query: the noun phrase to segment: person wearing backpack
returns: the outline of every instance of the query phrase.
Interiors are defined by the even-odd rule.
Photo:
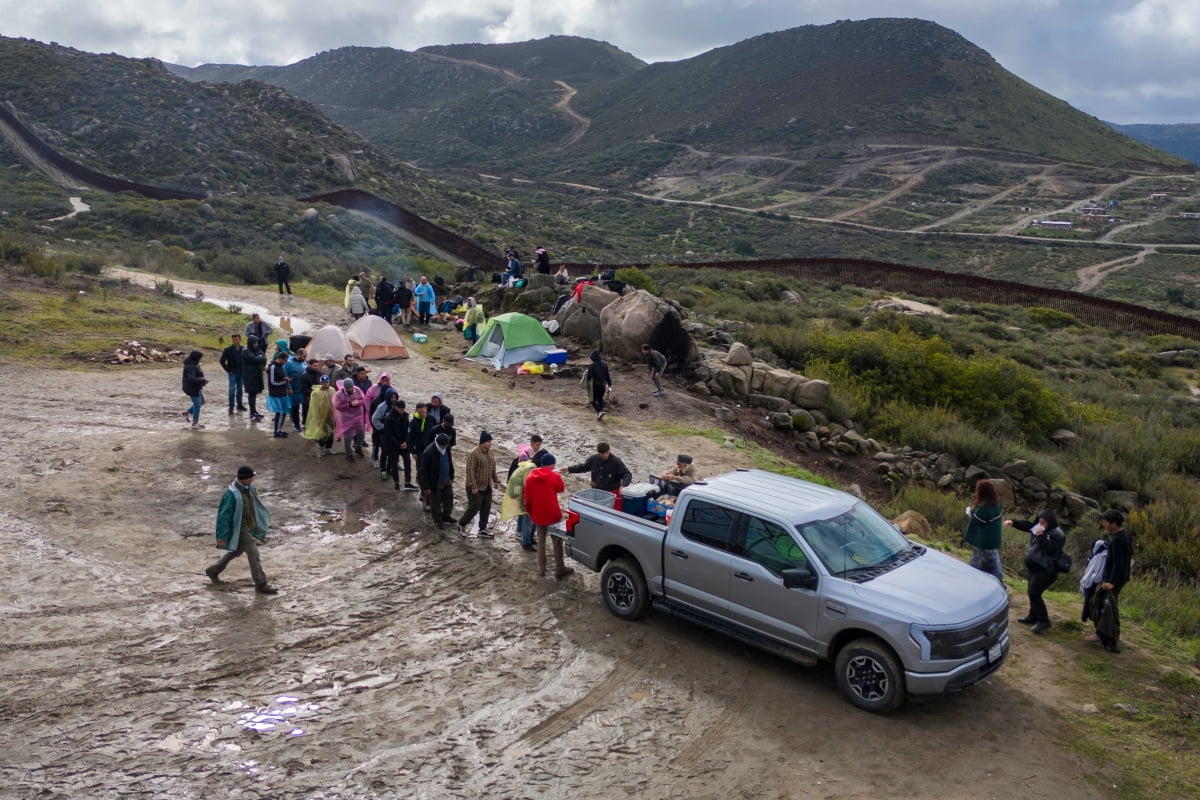
[[[1058,524],[1056,515],[1052,509],[1044,509],[1034,521],[1014,520],[1005,520],[1003,525],[1030,532],[1030,543],[1025,556],[1025,563],[1028,573],[1028,593],[1030,609],[1026,617],[1018,619],[1019,623],[1032,625],[1032,632],[1039,635],[1051,627],[1047,609],[1042,595],[1055,581],[1059,571],[1068,571],[1070,567],[1068,559],[1064,570],[1060,556],[1064,556],[1065,535]]]

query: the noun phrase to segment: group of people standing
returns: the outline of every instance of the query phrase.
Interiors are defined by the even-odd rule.
[[[1052,508],[1043,510],[1032,520],[1004,519],[999,495],[992,481],[984,479],[977,482],[972,504],[967,508],[968,524],[963,538],[972,548],[971,566],[995,576],[1003,585],[1003,573],[1000,556],[1003,527],[1010,527],[1029,533],[1029,539],[1024,559],[1027,575],[1028,613],[1017,622],[1030,625],[1033,633],[1042,634],[1052,626],[1042,594],[1054,584],[1059,574],[1070,571],[1070,557],[1065,551],[1066,537]],[[1093,541],[1088,562],[1080,582],[1080,590],[1083,596],[1082,622],[1092,621],[1095,631],[1086,637],[1087,641],[1102,644],[1108,652],[1119,653],[1120,626],[1118,600],[1121,590],[1130,579],[1132,552],[1132,537],[1124,527],[1124,514],[1111,508],[1101,515],[1100,525],[1107,536]]]

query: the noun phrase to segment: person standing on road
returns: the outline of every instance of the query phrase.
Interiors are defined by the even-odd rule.
[[[369,311],[369,307],[359,285],[355,282],[350,289],[348,309],[351,316],[356,320],[360,319]]]
[[[354,378],[358,366],[356,356],[352,353],[346,353],[344,357],[342,364],[334,369],[330,374],[335,389],[339,388],[346,378]]]
[[[263,340],[255,336],[248,336],[247,345],[242,353],[242,378],[244,387],[248,400],[251,422],[261,422],[264,418],[257,408],[257,398],[264,390],[264,367],[266,363],[266,353],[261,349]]]
[[[250,337],[255,337],[259,339],[261,345],[264,349],[264,355],[269,338],[273,331],[273,327],[262,319],[260,313],[254,313],[250,321],[246,326],[244,332],[246,336],[248,346]]]
[[[603,360],[600,351],[596,350],[590,354],[591,363],[588,367],[583,380],[584,385],[590,393],[591,405],[597,414],[597,421],[602,420],[605,415],[605,396],[611,390],[612,384],[609,368]]]
[[[302,427],[306,424],[311,404],[311,396],[314,389],[320,385],[322,377],[321,360],[315,357],[311,357],[307,359],[306,368],[299,381],[300,393],[300,423]]]
[[[444,529],[446,523],[455,521],[452,515],[454,467],[448,437],[444,434],[438,434],[433,441],[421,454],[418,469],[418,481],[423,499],[426,503],[437,528]]]
[[[492,504],[493,488],[502,488],[497,475],[495,457],[492,451],[493,437],[486,429],[480,432],[479,443],[468,455],[466,463],[465,488],[467,496],[467,509],[458,522],[459,533],[465,535],[473,517],[478,516],[477,535],[481,538],[491,539],[494,535],[487,529]]]
[[[213,584],[223,583],[219,576],[232,560],[245,553],[247,557],[256,592],[269,595],[277,594],[278,590],[271,586],[261,564],[257,545],[265,540],[269,527],[269,513],[260,500],[252,484],[256,473],[250,466],[243,466],[238,469],[236,478],[224,492],[219,505],[216,523],[216,547],[228,551],[219,561],[206,569],[205,573]]]
[[[394,393],[387,394],[387,402],[381,407],[386,409],[381,418],[378,432],[380,443],[380,469],[393,479],[394,491],[400,492],[399,462],[403,453],[405,486],[411,486],[411,475],[410,460],[407,456],[407,443],[409,427],[409,418],[404,400],[400,399],[398,394]],[[372,418],[373,427],[378,413],[378,408],[376,414]]]
[[[377,314],[390,324],[392,323],[392,318],[395,302],[395,288],[386,276],[381,276],[374,292]]]
[[[515,517],[517,530],[520,537],[522,549],[528,552],[536,551],[534,524],[530,521],[524,502],[524,491],[525,481],[531,471],[538,466],[533,460],[531,448],[523,443],[518,446],[514,465],[510,471],[501,505],[501,519],[506,520]],[[548,451],[541,451],[543,458]]]
[[[292,294],[290,283],[291,267],[284,259],[281,254],[274,265],[273,269],[278,285],[279,293],[282,297],[285,287],[288,295]]]
[[[246,411],[243,398],[244,385],[242,371],[242,356],[243,348],[240,334],[231,334],[231,344],[223,350],[218,363],[226,373],[228,382],[228,414],[235,414],[235,401],[237,411]]]
[[[425,276],[421,276],[413,292],[416,302],[418,319],[422,325],[428,325],[436,303],[436,292]]]
[[[287,375],[285,368],[288,356],[285,352],[277,352],[272,362],[267,368],[267,408],[273,415],[274,438],[285,438],[289,435],[282,429],[291,410],[291,393],[290,380]]]
[[[1130,533],[1123,527],[1124,517],[1121,512],[1110,508],[1101,515],[1101,524],[1108,535],[1108,552],[1099,589],[1094,596],[1092,617],[1095,621],[1097,639],[1110,653],[1119,653],[1120,625],[1118,599],[1120,593],[1131,577],[1132,541]]]
[[[545,575],[547,557],[546,548],[549,528],[563,519],[558,497],[565,489],[564,481],[555,470],[555,457],[548,453],[542,459],[543,466],[531,470],[524,485],[524,502],[531,521],[535,525],[537,544],[537,570],[539,579]],[[572,573],[573,569],[565,565],[563,542],[559,537],[553,536],[553,544],[555,567],[555,578],[560,579]]]
[[[182,381],[182,390],[191,401],[190,409],[181,412],[185,419],[190,418],[191,422],[191,429],[198,430],[205,427],[199,423],[200,409],[205,402],[202,390],[208,382],[200,365],[203,354],[200,350],[192,350],[183,362]]]
[[[995,487],[989,480],[983,479],[977,481],[972,504],[967,507],[968,525],[963,538],[973,549],[970,566],[992,575],[1003,585],[1004,580],[999,551],[1002,539],[1002,506]]]
[[[611,453],[611,448],[607,442],[598,442],[596,452],[581,463],[560,469],[561,474],[590,472],[591,487],[617,493],[621,487],[628,486],[632,481],[632,475],[621,459]],[[543,466],[549,457],[548,453],[542,460]]]
[[[1065,544],[1065,534],[1058,525],[1056,515],[1052,509],[1044,509],[1035,521],[1005,520],[1003,525],[1030,532],[1030,544],[1025,556],[1025,563],[1028,573],[1028,591],[1030,610],[1027,616],[1017,621],[1023,624],[1032,624],[1032,633],[1040,634],[1051,627],[1047,609],[1042,595],[1056,580],[1058,572],[1056,564]]]
[[[301,434],[303,430],[301,412],[304,401],[303,378],[308,369],[306,358],[306,351],[302,348],[298,348],[285,363],[284,370],[289,379],[290,399],[290,405],[289,414],[293,424],[293,431]]]
[[[333,404],[336,426],[335,435],[342,439],[347,460],[353,462],[355,453],[361,458],[364,454],[364,435],[370,424],[367,412],[367,405],[364,393],[356,387],[352,378],[343,379],[341,390],[337,391],[333,399]]]
[[[433,424],[440,424],[445,416],[450,414],[450,408],[444,404],[444,396],[440,393],[434,393],[431,397],[426,407],[426,414]]]
[[[310,395],[305,423],[304,438],[317,442],[317,457],[333,454],[332,446],[334,442],[335,430],[335,422],[332,401],[335,391],[331,388],[329,376],[321,374]]]
[[[667,364],[667,360],[664,354],[654,349],[648,344],[641,345],[641,351],[646,361],[649,371],[650,376],[656,388],[653,396],[660,397],[663,395],[663,385],[662,380]]]

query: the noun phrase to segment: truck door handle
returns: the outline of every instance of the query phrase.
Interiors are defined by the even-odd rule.
[[[754,577],[744,572],[735,573],[734,577],[747,582],[752,582]]]
[[[689,557],[687,553],[681,550],[672,550],[670,555],[672,555],[685,560]]]

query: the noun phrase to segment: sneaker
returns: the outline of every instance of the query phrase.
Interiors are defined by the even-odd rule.
[[[349,462],[353,463],[354,462],[354,458],[352,454],[348,453],[347,452],[346,457],[346,458]]]
[[[418,487],[410,483],[404,483],[403,490],[407,492],[412,491],[419,491]]]
[[[230,406],[227,413],[232,416],[235,412],[234,411],[234,407]]]
[[[536,545],[532,544],[528,544],[522,543],[521,548],[527,552],[531,552],[536,553]]]
[[[480,530],[476,533],[478,537],[484,539],[493,539],[495,535],[486,530]]]
[[[373,459],[372,462],[372,467],[375,469],[379,469],[379,463],[378,461]]]
[[[279,431],[274,434],[276,438],[288,438],[288,433],[284,431]]]
[[[293,429],[294,432],[301,433],[303,432],[303,428],[299,426],[294,426]]]
[[[382,471],[381,470],[380,475],[381,480],[386,480],[390,477],[388,472],[386,471]]]
[[[361,458],[365,457],[364,452],[361,448],[356,448],[354,452],[357,456]]]
[[[602,411],[599,411],[597,415],[597,419],[598,421],[602,420],[605,415],[606,412]]]
[[[251,422],[261,422],[266,418],[260,414],[251,414]]]
[[[278,589],[267,584],[262,584],[264,585],[256,586],[255,592],[267,595],[274,595],[278,594]]]
[[[461,523],[456,522],[457,528],[460,535],[467,536],[467,529],[465,525]]]
[[[192,430],[200,430],[205,428],[206,427],[202,424],[193,424],[190,426]]]
[[[1046,630],[1050,629],[1051,625],[1049,622],[1038,622],[1031,628],[1031,632],[1035,634],[1041,634]]]
[[[191,413],[190,415],[190,411],[185,410],[180,412],[182,417],[186,420],[190,419]]]
[[[213,569],[213,567],[209,567],[205,569],[205,573],[213,584],[221,584],[225,583],[219,578],[219,572]]]
[[[331,448],[324,448],[324,455],[333,455],[335,454],[333,449]]]
[[[1027,616],[1018,619],[1017,622],[1028,625],[1033,625],[1038,621],[1032,616]]]
[[[393,491],[396,493],[401,493],[402,491],[401,487],[399,485],[395,485]]]
[[[657,397],[661,397],[663,396],[663,392],[661,391],[657,391],[653,393],[653,396]]]
[[[235,409],[239,412],[244,412],[248,410],[246,406],[242,405],[238,405]]]

